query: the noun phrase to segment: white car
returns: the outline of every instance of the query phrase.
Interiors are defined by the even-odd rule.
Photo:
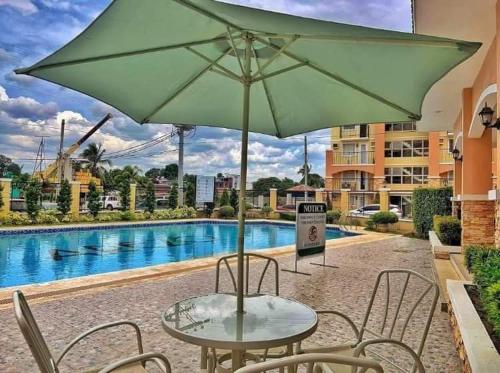
[[[111,211],[115,209],[120,209],[121,205],[119,196],[115,195],[110,195],[106,196],[102,196],[101,199],[102,208]]]
[[[355,210],[351,210],[349,213],[350,216],[366,216],[373,215],[376,213],[380,212],[380,204],[369,204],[371,205],[366,205]],[[402,212],[400,208],[396,205],[391,204],[389,210],[389,211],[395,213],[400,219],[402,216]]]

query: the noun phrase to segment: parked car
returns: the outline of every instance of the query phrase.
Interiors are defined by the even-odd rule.
[[[102,207],[107,210],[112,211],[115,209],[120,209],[121,205],[119,196],[115,195],[109,195],[107,196],[102,196],[101,199]]]
[[[370,204],[351,211],[349,213],[350,216],[368,216],[380,212],[380,204]],[[400,218],[402,217],[402,212],[400,208],[396,205],[391,204],[388,210],[394,213]]]

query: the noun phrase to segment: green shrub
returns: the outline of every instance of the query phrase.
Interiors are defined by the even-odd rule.
[[[229,194],[227,190],[224,190],[220,199],[220,206],[223,206],[230,205],[230,198]]]
[[[153,213],[155,209],[156,205],[155,192],[154,185],[152,181],[148,181],[146,188],[145,205],[145,210],[150,213]]]
[[[71,207],[71,203],[72,199],[71,194],[71,187],[69,181],[65,179],[61,181],[59,193],[57,197],[57,207],[59,211],[62,215],[65,215],[70,211]]]
[[[459,219],[453,216],[442,216],[436,215],[433,219],[433,228],[435,232],[439,238],[441,242],[447,245],[453,245],[458,246],[461,242],[461,223]]]
[[[178,199],[178,188],[177,183],[174,183],[171,188],[170,195],[169,193],[168,200],[168,206],[170,209],[174,209],[177,207]]]
[[[234,217],[235,213],[235,209],[231,206],[228,205],[220,207],[219,212],[220,216],[223,218],[229,218]]]
[[[398,222],[398,217],[395,213],[388,211],[381,211],[374,214],[370,217],[370,219],[376,226],[380,224],[393,224]]]
[[[273,212],[274,210],[269,206],[264,206],[261,211],[265,214],[269,214]]]
[[[56,224],[60,223],[60,221],[57,217],[55,211],[47,211],[41,210],[43,211],[40,211],[36,218],[36,224]]]
[[[0,184],[0,207],[1,209],[4,205],[3,196],[3,192],[4,188],[2,184]]]
[[[415,232],[418,237],[424,238],[428,238],[428,231],[432,229],[433,221],[433,217],[436,215],[451,215],[451,206],[452,188],[418,188],[413,191],[412,201],[413,209],[413,219],[415,228]]]
[[[282,220],[291,221],[296,221],[296,214],[294,213],[284,213],[280,212],[279,214],[279,218]]]
[[[254,209],[254,206],[250,203],[246,202],[245,205],[245,210],[249,210]]]
[[[339,209],[334,209],[326,212],[326,219],[327,223],[331,224],[335,224],[339,223],[342,213]]]
[[[99,212],[103,206],[102,205],[99,191],[97,189],[95,184],[92,180],[89,184],[89,190],[87,198],[87,207],[91,215],[95,218],[98,216]]]
[[[42,184],[36,179],[31,179],[28,184],[25,191],[25,197],[27,209],[27,213],[30,218],[32,222],[35,222],[38,214],[41,208],[40,204],[42,193]]]
[[[132,221],[136,220],[136,215],[134,212],[128,211],[122,211],[120,215],[120,219],[123,221]]]
[[[4,217],[0,219],[0,222],[5,225],[28,225],[32,222],[31,221],[29,217],[26,213],[15,212],[11,212]]]
[[[478,287],[484,311],[488,320],[492,325],[495,335],[500,338],[500,250],[490,246],[477,245],[466,246],[465,257],[466,265],[474,275],[474,281]]]

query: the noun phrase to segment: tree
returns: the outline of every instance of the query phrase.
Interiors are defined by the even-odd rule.
[[[177,207],[178,197],[178,188],[176,183],[175,182],[172,186],[168,199],[168,207],[172,209],[174,209]]]
[[[152,181],[149,181],[149,182],[146,187],[146,195],[145,199],[146,211],[150,213],[153,213],[155,209],[156,202],[154,185]]]
[[[127,180],[123,180],[120,184],[119,188],[120,190],[120,196],[121,210],[124,211],[128,211],[130,207],[130,191],[131,193],[130,186],[130,182]]]
[[[3,193],[2,193],[4,188],[2,184],[0,184],[0,207],[1,209],[4,205],[3,197]]]
[[[99,191],[97,189],[95,184],[92,180],[89,184],[89,191],[87,197],[87,204],[89,211],[94,218],[97,217],[98,214],[102,207],[102,205]]]
[[[304,178],[305,174],[305,165],[302,165],[300,169],[299,169],[297,173],[303,176]],[[310,170],[311,172],[312,167],[311,165],[307,165],[307,172],[309,176]]]
[[[71,193],[71,189],[69,181],[65,179],[61,181],[59,193],[57,197],[57,208],[62,215],[65,215],[70,211],[71,207],[72,198]]]
[[[31,179],[28,184],[25,191],[25,197],[27,209],[27,212],[32,222],[36,220],[41,207],[40,202],[42,194],[42,184],[36,179]]]
[[[320,175],[315,173],[310,173],[312,174],[308,174],[308,178],[307,183],[309,186],[316,188],[323,188],[324,186],[324,179]],[[300,182],[300,184],[304,184],[305,181],[303,177]]]
[[[187,184],[186,195],[185,204],[190,207],[195,207],[196,203],[196,195],[195,184],[190,182],[190,183]]]
[[[102,173],[103,175],[104,165],[111,166],[111,161],[108,159],[104,159],[103,157],[106,150],[102,148],[102,144],[90,143],[84,151],[79,155],[88,160],[88,168],[94,177],[99,177]]]
[[[279,188],[281,184],[281,180],[279,178],[275,177],[268,177],[266,178],[260,178],[256,181],[253,184],[253,191],[258,194],[265,194],[269,193],[269,189],[272,188]]]
[[[147,171],[146,170],[145,176],[153,180],[162,176],[163,170],[159,168],[152,168]]]
[[[163,171],[163,175],[166,179],[170,180],[174,180],[177,179],[178,175],[178,165],[174,163],[172,164],[170,164],[166,165]]]
[[[297,184],[296,182],[289,178],[286,177],[282,179],[279,187],[278,188],[278,195],[281,196],[286,196],[286,190],[291,188]]]
[[[230,205],[230,198],[227,189],[225,189],[220,199],[220,206],[225,206]]]
[[[236,190],[236,189],[232,188],[231,191],[229,199],[229,203],[234,209],[236,212],[238,209],[238,194]]]

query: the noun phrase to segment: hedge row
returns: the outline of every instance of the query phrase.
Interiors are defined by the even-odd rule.
[[[446,245],[450,245],[459,246],[461,243],[461,223],[459,219],[453,216],[442,216],[436,215],[433,219],[433,229],[439,238],[441,242]]]
[[[482,304],[488,320],[492,325],[495,335],[500,338],[500,250],[490,246],[474,245],[466,247],[465,254],[465,263],[467,267],[474,275],[474,281],[478,286]]]
[[[413,191],[412,203],[413,205],[413,218],[416,235],[422,238],[428,238],[428,231],[432,229],[433,225],[433,217],[436,215],[451,215],[451,206],[452,188],[418,188]]]

